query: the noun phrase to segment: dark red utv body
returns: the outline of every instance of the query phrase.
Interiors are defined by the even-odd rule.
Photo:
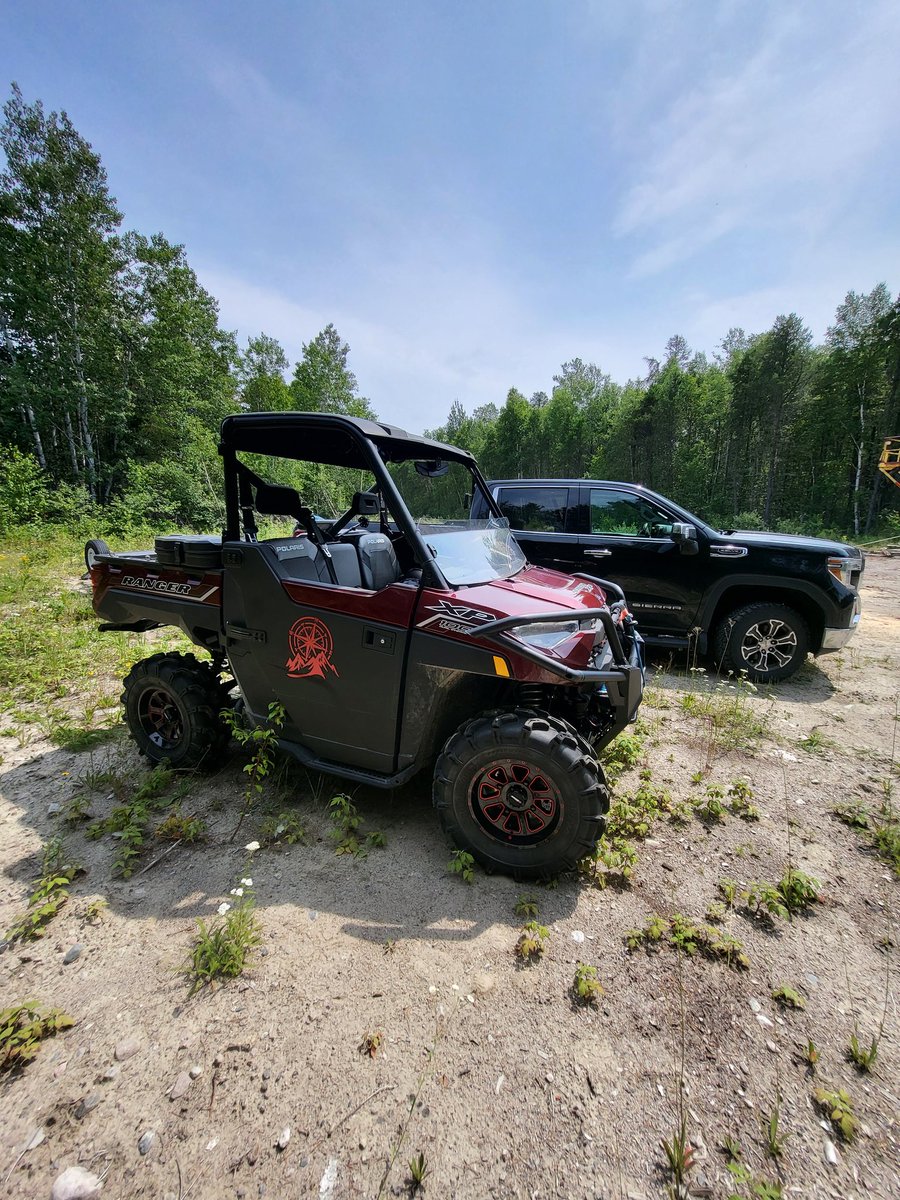
[[[588,853],[600,832],[609,798],[596,753],[636,716],[643,685],[641,642],[620,589],[587,576],[574,577],[528,565],[469,453],[379,423],[325,414],[280,413],[231,416],[222,427],[227,523],[222,537],[158,537],[155,551],[115,555],[103,544],[90,543],[94,607],[109,629],[145,630],[162,625],[176,625],[211,656],[208,664],[187,655],[157,655],[136,666],[126,681],[126,714],[134,738],[149,758],[183,767],[215,762],[227,746],[220,708],[236,702],[250,725],[265,722],[272,700],[285,706],[281,745],[310,768],[378,787],[396,787],[436,760],[433,798],[449,835],[487,866],[524,876],[555,874]],[[344,468],[366,484],[343,515],[329,524],[314,518],[294,488],[266,482],[246,461],[248,455]],[[259,538],[256,514],[294,519],[306,535]],[[489,512],[481,522],[467,519],[473,492],[483,493]]]

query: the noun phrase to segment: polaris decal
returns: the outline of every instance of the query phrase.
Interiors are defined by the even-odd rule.
[[[418,624],[417,628],[422,629],[436,624],[439,629],[462,633],[469,633],[475,628],[495,620],[495,614],[441,600],[435,604],[426,606],[426,610],[434,614]]]
[[[218,590],[218,585],[213,586],[200,595],[193,594],[194,584],[169,581],[151,576],[133,576],[127,575],[113,585],[183,596],[188,596],[192,599],[203,601],[207,599]]]
[[[325,677],[328,671],[338,676],[338,672],[331,661],[333,652],[333,641],[330,629],[320,620],[313,617],[303,617],[294,622],[288,633],[290,656],[285,665],[288,675],[293,678]]]

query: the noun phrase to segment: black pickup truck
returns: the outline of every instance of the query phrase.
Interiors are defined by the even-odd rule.
[[[722,667],[761,683],[781,681],[796,673],[810,651],[816,655],[842,648],[854,632],[860,619],[859,579],[864,568],[863,552],[849,545],[820,539],[760,532],[717,530],[672,501],[638,485],[619,482],[563,479],[491,480],[488,485],[530,562],[562,571],[586,573],[615,582],[622,588],[650,646],[677,648],[695,645],[700,655],[709,652]],[[487,516],[485,501],[476,496],[472,508],[472,519]]]

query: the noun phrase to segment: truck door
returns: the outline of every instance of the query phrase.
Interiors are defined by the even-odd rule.
[[[362,586],[355,546],[341,546],[338,586],[315,578],[322,566],[307,538],[252,542],[226,542],[223,547],[223,602],[229,664],[240,685],[247,706],[256,717],[266,717],[270,701],[279,700],[287,711],[282,737],[299,743],[321,758],[386,774],[395,772],[397,730],[404,656],[417,592],[414,586],[380,579],[378,590]]]
[[[494,489],[496,499],[528,561],[536,565],[567,572],[578,570],[576,565],[580,556],[578,535],[572,524],[570,505],[570,494],[576,501],[578,489],[561,484],[532,485],[528,484],[503,484]]]
[[[637,491],[618,486],[594,486],[586,484],[581,487],[581,502],[578,507],[583,532],[579,535],[579,571],[612,580],[620,585],[645,634],[686,636],[694,624],[702,594],[705,569],[700,563],[709,556],[705,540],[701,540],[699,555],[684,555],[671,536],[673,517]]]

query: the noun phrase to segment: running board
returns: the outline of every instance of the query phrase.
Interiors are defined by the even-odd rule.
[[[418,770],[417,764],[413,764],[392,775],[386,775],[379,772],[337,763],[318,757],[300,743],[279,739],[279,748],[295,757],[305,768],[340,777],[362,784],[386,790],[396,788],[407,782]]]

